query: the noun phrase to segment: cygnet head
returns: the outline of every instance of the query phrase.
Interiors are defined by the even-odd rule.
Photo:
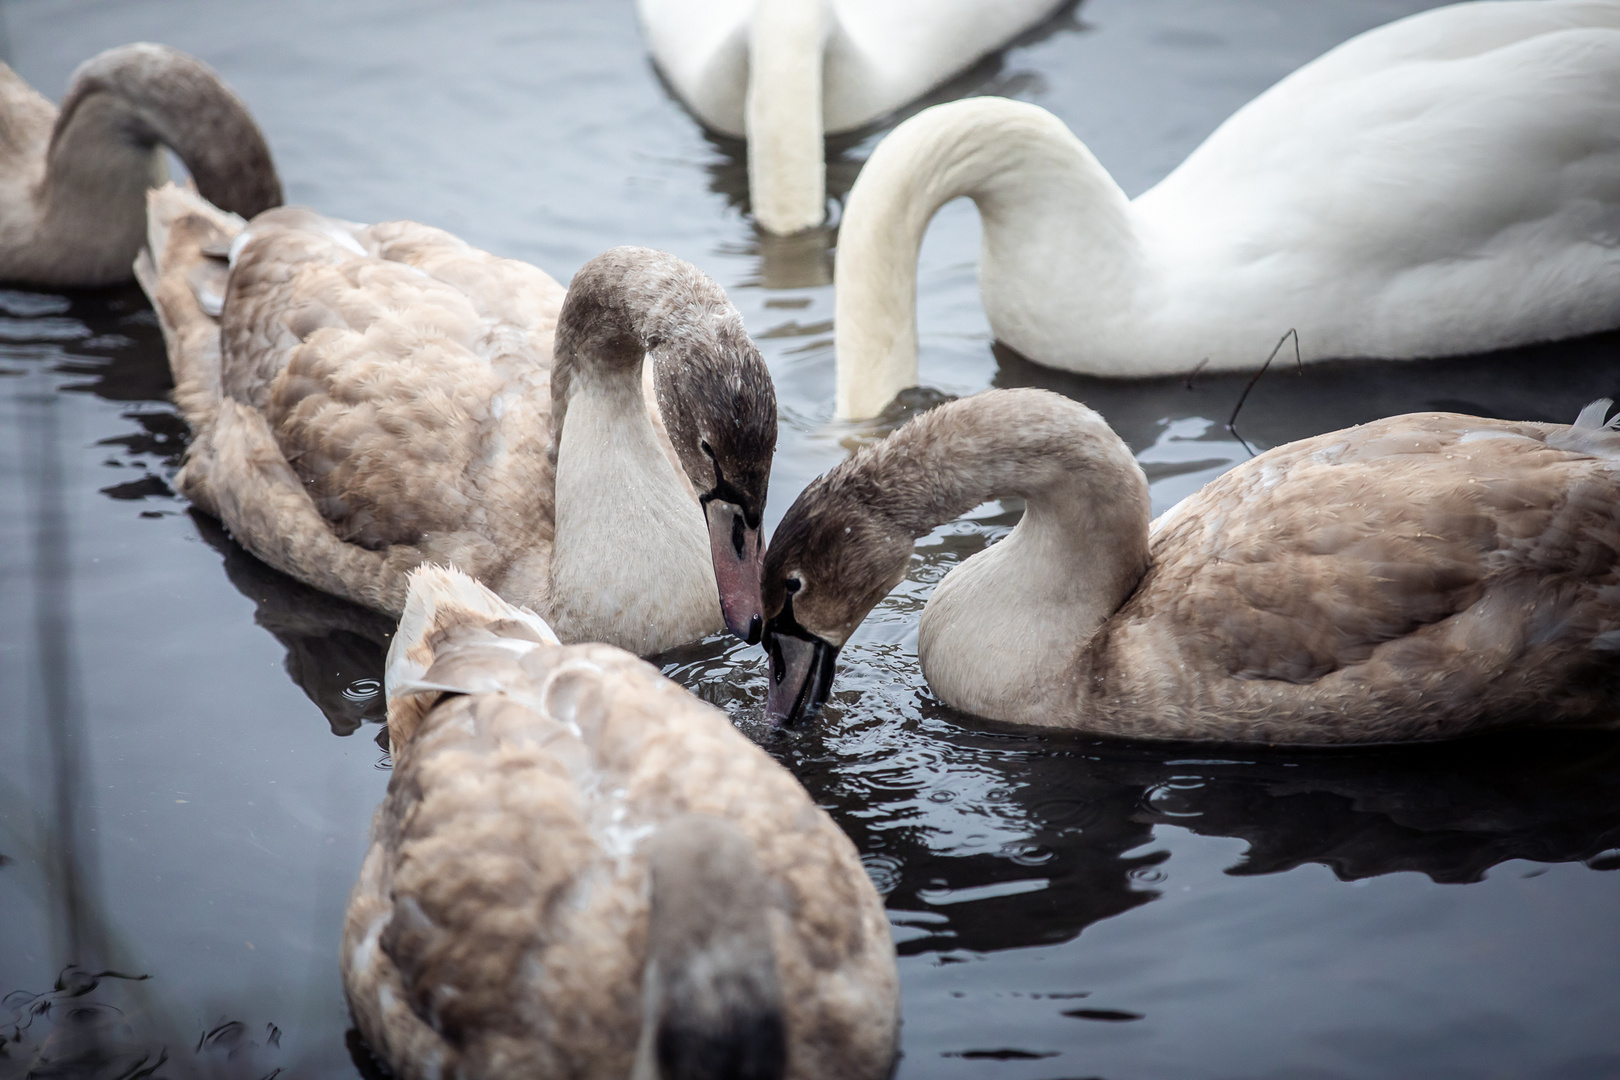
[[[887,513],[872,478],[861,469],[870,447],[816,480],[800,494],[774,533],[764,564],[762,591],[766,621],[763,642],[770,661],[767,715],[785,727],[817,714],[830,693],[837,653],[873,607],[904,578],[913,548],[913,533]]]
[[[701,502],[708,529],[722,613],[729,631],[751,643],[758,642],[763,623],[759,582],[763,544],[760,532],[777,432],[777,405],[768,369],[723,289],[699,269],[667,253],[639,247],[618,247],[586,263],[572,280],[557,326],[557,353],[562,357],[592,355],[600,365],[640,364],[644,356],[652,362],[659,412],[678,457]],[[567,370],[553,372],[554,418],[566,407]]]
[[[654,338],[646,342],[649,355],[666,354],[672,363],[656,365],[655,382],[660,412],[682,465],[696,489],[707,523],[722,612],[730,632],[750,643],[759,642],[763,624],[760,577],[764,548],[762,521],[777,433],[777,408],[773,385],[760,353],[744,330],[740,314],[728,303],[700,332],[673,340]]]

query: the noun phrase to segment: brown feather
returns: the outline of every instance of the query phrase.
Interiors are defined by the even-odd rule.
[[[400,1076],[571,1077],[629,1076],[642,1026],[643,974],[651,940],[666,963],[706,948],[686,908],[672,910],[662,928],[650,928],[649,864],[662,832],[698,815],[720,820],[747,845],[761,879],[755,910],[732,913],[768,925],[789,1045],[789,1077],[886,1077],[897,1032],[897,979],[887,921],[853,846],[789,773],[734,728],[728,720],[631,655],[605,645],[546,645],[517,611],[502,620],[486,593],[475,609],[456,602],[477,587],[455,572],[434,568],[419,573],[412,596],[436,594],[430,619],[407,614],[389,664],[391,714],[413,698],[430,703],[418,728],[394,741],[394,775],[373,827],[373,844],[349,902],[342,955],[344,982],[355,1017],[366,1039]],[[393,656],[410,654],[425,671],[403,678]]]

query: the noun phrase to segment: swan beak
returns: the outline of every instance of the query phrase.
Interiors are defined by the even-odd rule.
[[[760,642],[764,623],[761,582],[764,548],[760,527],[748,527],[743,510],[734,503],[716,498],[708,501],[704,506],[711,543],[711,551],[720,604],[725,623],[731,633],[749,644]]]
[[[829,696],[839,648],[820,638],[781,631],[776,618],[765,629],[764,641],[770,668],[766,712],[767,717],[780,726],[791,727],[802,719],[814,719]]]

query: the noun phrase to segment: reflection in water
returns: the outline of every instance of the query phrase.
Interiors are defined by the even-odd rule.
[[[1319,362],[1300,368],[1275,362],[1244,402],[1238,426],[1256,450],[1406,412],[1450,411],[1503,419],[1571,423],[1582,406],[1601,396],[1620,399],[1620,330],[1564,342],[1520,347],[1477,356],[1418,361]],[[999,343],[993,348],[998,365],[994,386],[1047,388],[1083,402],[1100,412],[1137,453],[1155,442],[1167,417],[1218,417],[1211,431],[1230,439],[1223,427],[1253,374],[1246,372],[1190,375],[1165,379],[1121,381],[1076,375],[1036,365]]]
[[[64,500],[74,487],[64,476],[63,450],[75,446],[77,433],[62,431],[63,393],[89,391],[108,400],[134,403],[163,398],[170,383],[155,322],[135,291],[115,289],[64,296],[0,290],[0,338],[7,362],[30,365],[0,371],[20,378],[21,447],[30,500],[26,520],[32,535],[26,578],[32,585],[33,639],[37,661],[26,697],[32,729],[44,732],[49,769],[39,778],[50,794],[34,798],[0,780],[0,837],[6,849],[39,868],[45,898],[37,906],[51,921],[50,953],[68,961],[50,989],[0,985],[0,1078],[124,1080],[155,1075],[264,1078],[279,1071],[265,1061],[281,1037],[273,1024],[257,1035],[237,1020],[218,1024],[190,1045],[148,974],[133,973],[130,958],[136,950],[118,939],[99,871],[99,853],[75,627],[74,541]],[[164,404],[124,413],[140,430],[96,444],[123,447],[124,458],[102,463],[119,468],[146,466],[144,477],[101,489],[113,499],[173,498],[163,478],[151,468],[173,471],[184,448],[185,428]],[[61,375],[91,377],[89,382],[62,382]]]
[[[275,636],[287,650],[285,668],[290,677],[323,712],[334,735],[349,736],[366,723],[386,722],[386,704],[382,691],[383,665],[396,622],[388,617],[314,589],[266,565],[233,541],[218,520],[191,510],[199,535],[222,556],[226,575],[239,592],[256,603],[255,622]]]
[[[193,1044],[178,1039],[144,985],[152,976],[70,966],[61,973],[52,989],[42,992],[14,991],[0,998],[0,1080],[140,1080],[162,1071],[162,1075],[269,1080],[282,1070],[275,1065],[282,1033],[274,1023],[255,1029],[236,1019],[221,1022],[202,1032]]]
[[[54,950],[74,964],[95,969],[114,962],[111,945],[100,910],[94,824],[85,790],[87,786],[83,705],[79,692],[80,668],[73,627],[73,565],[62,458],[64,434],[60,429],[62,400],[38,378],[27,380],[39,390],[21,395],[23,473],[28,484],[31,543],[28,554],[36,664],[27,693],[28,708],[47,738],[51,797],[47,806],[7,806],[6,820],[31,823],[35,835],[17,839],[33,853],[57,902],[51,907]],[[6,342],[39,348],[48,357],[66,343],[91,336],[89,328],[67,315],[72,306],[67,299],[51,295],[0,291],[0,308],[9,316],[0,328]],[[26,797],[6,789],[6,802],[26,803]]]

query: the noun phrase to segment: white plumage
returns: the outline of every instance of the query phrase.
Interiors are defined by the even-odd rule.
[[[980,277],[985,311],[998,338],[1040,364],[1102,376],[1152,376],[1185,372],[1206,359],[1211,370],[1258,367],[1282,332],[1297,328],[1304,359],[1459,355],[1584,334],[1620,325],[1620,4],[1609,0],[1516,0],[1459,4],[1412,16],[1356,37],[1300,69],[1234,114],[1162,182],[1132,202],[1062,122],[1034,106],[990,98],[941,105],[907,121],[879,146],[856,183],[840,230],[837,319],[840,415],[873,416],[899,389],[916,383],[915,275],[917,247],[935,209],[960,194],[975,198],[985,222]]]
[[[1061,4],[1055,0],[638,0],[638,11],[655,62],[676,93],[709,129],[749,141],[750,185],[756,220],[769,232],[787,234],[820,224],[824,216],[823,135],[855,130],[907,104],[1050,16]]]

